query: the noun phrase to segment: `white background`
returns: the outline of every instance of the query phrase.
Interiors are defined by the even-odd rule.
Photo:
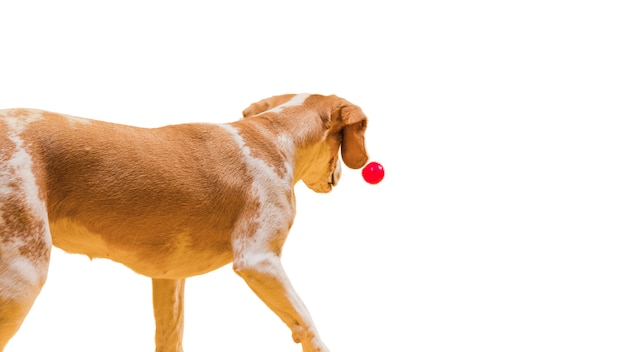
[[[619,1],[271,1],[99,1],[1,1],[0,6],[0,108],[28,107],[147,127],[192,121],[225,122],[235,120],[250,103],[277,94],[306,92],[339,95],[362,107],[370,119],[367,139],[370,156],[385,165],[387,176],[377,187],[365,184],[358,171],[345,168],[341,184],[329,195],[318,195],[298,184],[298,216],[284,250],[283,265],[311,312],[323,339],[332,351],[626,351],[626,20]],[[54,250],[47,285],[7,351],[153,351],[150,280],[118,264]],[[287,329],[228,267],[187,281],[185,351],[299,351]]]

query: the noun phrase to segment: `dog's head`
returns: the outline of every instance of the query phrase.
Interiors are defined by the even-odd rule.
[[[358,169],[364,166],[368,159],[364,135],[367,125],[367,118],[359,107],[345,100],[334,95],[330,96],[299,94],[289,94],[268,98],[252,104],[242,112],[245,117],[264,115],[293,137],[297,148],[295,175],[296,181],[301,179],[311,189],[317,192],[327,193],[338,183],[341,173],[341,166],[338,161],[340,152],[343,161],[349,168]]]

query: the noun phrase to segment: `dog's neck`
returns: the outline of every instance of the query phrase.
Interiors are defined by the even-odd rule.
[[[232,128],[235,138],[244,152],[263,161],[274,170],[279,177],[289,177],[293,186],[309,172],[311,166],[310,161],[325,150],[324,140],[328,131],[324,126],[323,121],[318,112],[300,105],[290,105],[294,98],[287,103],[263,113],[245,118],[228,125]],[[310,122],[303,123],[303,118]]]

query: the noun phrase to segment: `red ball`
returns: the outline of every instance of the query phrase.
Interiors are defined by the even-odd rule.
[[[362,175],[365,181],[371,184],[376,184],[380,182],[384,177],[384,170],[381,164],[376,162],[371,162],[365,166],[362,170]]]

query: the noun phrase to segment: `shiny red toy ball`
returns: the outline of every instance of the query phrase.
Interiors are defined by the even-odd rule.
[[[369,162],[362,170],[362,175],[364,179],[367,183],[374,184],[381,182],[385,175],[384,169],[380,163],[374,162]]]

